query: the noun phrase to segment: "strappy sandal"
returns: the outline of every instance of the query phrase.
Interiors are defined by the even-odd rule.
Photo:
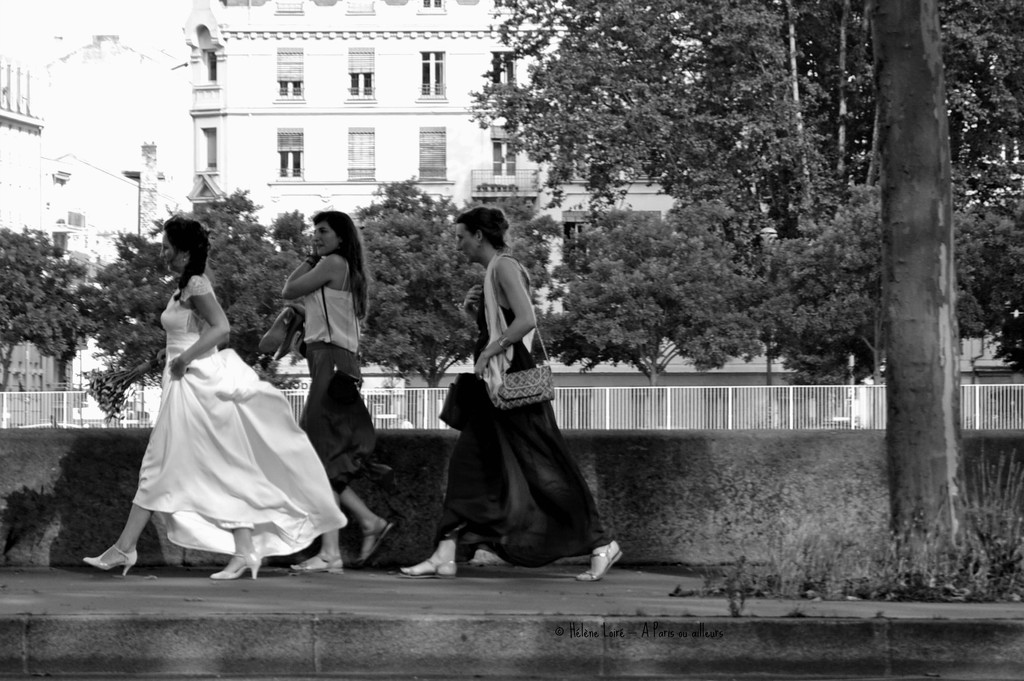
[[[395,527],[395,523],[390,521],[385,521],[385,525],[376,531],[370,532],[363,535],[363,545],[361,553],[356,561],[350,563],[350,567],[355,568],[362,568],[366,562],[375,554],[380,547],[387,534]]]
[[[444,579],[456,577],[457,568],[455,562],[451,560],[440,563],[435,563],[428,559],[417,565],[410,567],[401,567],[399,576],[412,579],[439,578]]]
[[[290,566],[291,571],[303,574],[319,573],[344,574],[343,561],[340,557],[334,560],[328,561],[322,558],[319,554],[301,563]]]
[[[591,569],[576,576],[576,581],[592,582],[601,580],[607,573],[610,568],[621,558],[623,554],[617,542],[613,541],[603,547],[594,550],[591,555]]]

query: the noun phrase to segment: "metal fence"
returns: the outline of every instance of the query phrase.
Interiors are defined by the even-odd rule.
[[[557,388],[554,408],[559,425],[564,429],[771,429],[775,430],[884,429],[886,418],[885,386],[752,386],[748,387],[601,387]],[[84,391],[0,393],[0,428],[83,427],[150,427],[155,420],[160,404],[160,389],[152,388],[134,390],[120,419],[108,420]],[[447,389],[365,390],[363,397],[378,429],[411,428],[442,429],[446,427],[438,418]],[[961,393],[961,424],[964,429],[1024,429],[1024,385],[965,385]],[[298,418],[307,395],[304,390],[288,390],[284,392]]]

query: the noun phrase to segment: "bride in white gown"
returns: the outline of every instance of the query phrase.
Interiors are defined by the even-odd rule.
[[[308,546],[319,534],[346,526],[347,521],[335,503],[326,473],[306,434],[297,425],[285,396],[264,381],[231,350],[216,349],[229,337],[230,325],[204,273],[209,244],[205,229],[195,220],[174,216],[164,226],[162,255],[170,267],[180,274],[178,289],[160,318],[167,335],[161,407],[141,465],[139,484],[126,524],[115,545],[99,556],[84,559],[86,563],[105,570],[122,565],[125,575],[137,559],[136,544],[153,511],[165,518],[169,540],[183,547],[233,555],[225,569],[210,576],[214,579],[236,579],[248,569],[255,580],[263,556],[292,554]]]

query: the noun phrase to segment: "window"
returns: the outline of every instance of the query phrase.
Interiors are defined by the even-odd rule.
[[[421,127],[420,132],[420,150],[419,171],[420,179],[446,179],[446,129],[442,127]]]
[[[349,147],[349,180],[373,180],[375,176],[375,132],[373,128],[351,128],[348,135]]]
[[[203,59],[207,68],[207,81],[210,83],[217,83],[217,56],[215,50],[203,50]]]
[[[278,0],[276,4],[276,15],[304,15],[303,0]]]
[[[373,48],[351,48],[349,52],[349,74],[350,80],[349,93],[352,98],[372,99],[374,94],[374,82],[375,56]]]
[[[304,134],[302,129],[278,129],[279,178],[302,178]]]
[[[490,76],[492,82],[496,84],[514,84],[515,80],[515,64],[512,52],[492,52],[492,64]]]
[[[493,164],[493,172],[495,176],[514,176],[516,172],[516,162],[514,154],[510,154],[507,142],[496,140],[492,140]]]
[[[206,170],[216,170],[218,166],[217,161],[217,128],[203,128],[202,131],[205,139],[206,147]]]
[[[279,97],[283,99],[303,99],[304,61],[303,48],[279,48],[277,55],[277,70],[278,92]]]
[[[348,0],[346,4],[347,6],[347,14],[352,15],[374,15],[374,4],[373,0]]]
[[[445,93],[444,86],[444,52],[422,52],[422,70],[421,95],[429,97],[443,97]]]

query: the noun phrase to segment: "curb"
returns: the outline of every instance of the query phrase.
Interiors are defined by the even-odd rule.
[[[93,674],[186,676],[213,675],[389,674],[442,675],[446,677],[519,676],[587,678],[706,674],[763,675],[780,674],[825,674],[853,677],[928,676],[932,675],[1024,679],[1024,620],[972,620],[637,617],[603,616],[479,616],[427,615],[404,617],[372,617],[340,614],[273,614],[176,616],[124,615],[25,615],[0,618],[0,676]]]

